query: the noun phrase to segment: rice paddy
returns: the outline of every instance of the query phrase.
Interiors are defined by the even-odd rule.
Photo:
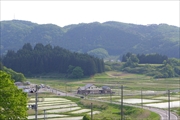
[[[120,103],[121,97],[121,87],[123,84],[123,102],[127,104],[131,104],[140,105],[142,101],[144,106],[154,107],[166,109],[168,108],[168,95],[167,90],[179,90],[180,84],[180,78],[154,79],[151,77],[143,75],[132,74],[120,72],[113,71],[107,72],[102,75],[97,75],[92,77],[92,78],[80,80],[74,80],[56,79],[29,79],[30,82],[39,84],[40,83],[46,84],[52,87],[60,90],[66,93],[67,94],[76,94],[77,92],[77,88],[86,85],[84,84],[92,83],[97,86],[101,86],[106,85],[110,87],[115,94],[109,95],[110,94],[102,95],[91,95],[83,96],[89,99],[94,99],[107,101],[118,102]],[[38,107],[40,110],[47,109],[46,113],[47,112],[50,116],[50,114],[63,115],[69,115],[64,117],[59,116],[57,120],[59,119],[66,120],[64,119],[70,120],[72,116],[77,118],[71,119],[75,120],[83,117],[82,114],[87,114],[91,113],[88,110],[84,109],[79,106],[76,106],[75,103],[70,100],[68,100],[64,98],[58,98],[60,97],[56,98],[47,98],[42,102],[38,102]],[[171,109],[178,108],[180,107],[180,93],[178,92],[171,92],[170,95],[170,105]],[[35,98],[30,100],[34,102]],[[94,110],[93,114],[95,114],[96,113]],[[96,112],[98,113],[102,111],[98,111]],[[39,113],[42,115],[43,113],[44,112]],[[143,98],[141,101],[141,97]],[[48,120],[50,119],[49,117]]]
[[[83,118],[83,114],[90,114],[91,109],[84,109],[80,107],[74,102],[71,101],[64,98],[59,98],[59,97],[57,98],[46,98],[42,99],[45,101],[38,102],[38,111],[41,111],[37,116],[38,119],[43,119],[45,118],[49,120],[81,120]],[[29,115],[28,118],[29,120],[33,120],[35,119],[35,115]],[[35,100],[35,98],[31,98],[28,104],[33,104]],[[97,114],[101,112],[99,111],[94,111],[93,114]],[[79,115],[77,118],[78,113]],[[44,113],[42,112],[43,110],[44,112]]]

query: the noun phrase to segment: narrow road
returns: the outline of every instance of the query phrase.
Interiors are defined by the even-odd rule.
[[[178,120],[178,117],[174,114],[170,112],[170,118],[168,115],[168,111],[166,110],[164,110],[156,108],[150,108],[146,107],[143,109],[147,109],[160,115],[161,116],[161,120]]]
[[[167,110],[163,110],[158,108],[149,107],[143,106],[143,109],[146,109],[156,113],[160,115],[161,119],[161,120],[180,120],[180,119],[178,119],[178,117],[174,114],[170,112],[170,119],[169,119],[168,115],[168,111]],[[68,94],[56,89],[50,88],[51,89],[47,89],[45,90],[56,94],[61,96],[65,96],[78,97],[72,94],[69,94],[68,92]],[[129,106],[141,108],[141,106],[134,105],[130,104],[132,105],[124,103],[123,102],[124,105]],[[108,102],[108,103],[111,101],[106,101],[95,99],[89,99],[91,100],[104,102]],[[118,102],[113,102],[111,103],[120,105],[120,103]]]

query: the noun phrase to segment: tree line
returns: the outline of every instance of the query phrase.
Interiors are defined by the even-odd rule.
[[[129,52],[128,53],[122,56],[122,62],[127,62],[130,57],[133,56],[138,59],[138,63],[141,64],[147,64],[145,63],[152,64],[162,64],[164,60],[168,60],[168,57],[166,55],[162,55],[157,53],[153,54],[138,54],[136,55]]]
[[[19,73],[11,69],[6,67],[3,65],[1,59],[0,62],[0,71],[7,72],[5,73],[9,74],[14,81],[15,82],[22,82],[26,81],[26,80],[25,76],[21,73]]]
[[[73,72],[73,70],[69,70],[73,65],[73,69],[75,69],[74,73],[78,73],[80,71],[81,77],[83,72],[83,76],[90,76],[95,74],[96,73],[100,73],[104,72],[104,63],[103,59],[101,59],[91,56],[87,54],[83,54],[74,52],[70,52],[70,51],[57,46],[52,47],[50,44],[44,45],[41,43],[37,43],[33,48],[31,44],[27,43],[23,45],[23,47],[16,52],[12,50],[9,50],[6,55],[2,58],[3,65],[14,70],[18,72],[21,72],[26,75],[32,75],[41,74],[52,73],[56,72],[61,73],[70,74],[70,76],[74,76],[69,71]],[[77,72],[75,71],[80,70]]]
[[[162,78],[179,77],[180,75],[180,60],[175,58],[169,58],[166,56],[161,55],[157,54],[138,55],[133,54],[131,53],[127,53],[127,54],[123,56],[122,61],[125,61],[122,66],[121,70],[124,71],[131,73],[145,74],[149,76],[153,76],[155,78]],[[150,65],[149,66],[149,62],[151,64],[159,64],[158,66]],[[140,63],[144,63],[144,65],[138,64]]]

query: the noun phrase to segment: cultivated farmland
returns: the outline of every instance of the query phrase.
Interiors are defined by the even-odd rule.
[[[85,85],[89,83],[95,84],[97,86],[101,86],[105,85],[110,87],[114,93],[115,94],[103,94],[99,95],[97,94],[93,94],[85,95],[84,97],[85,99],[103,101],[110,102],[108,103],[114,102],[121,103],[121,86],[123,86],[123,102],[126,104],[130,104],[142,106],[157,107],[167,110],[168,102],[168,89],[170,92],[170,99],[171,111],[178,113],[177,109],[175,108],[179,108],[180,104],[180,94],[178,91],[180,87],[180,83],[179,78],[156,79],[153,78],[148,76],[137,74],[132,74],[113,71],[112,71],[102,74],[98,74],[87,79],[71,80],[69,80],[61,78],[47,78],[41,79],[37,78],[29,79],[28,80],[34,83],[40,84],[41,83],[46,84],[63,92],[65,96],[69,96],[74,95],[79,98],[82,95],[77,95],[77,88]],[[69,112],[69,113],[78,115],[80,110],[82,109],[77,109],[75,108],[80,106],[73,106],[76,110]],[[43,101],[46,102],[48,106],[49,105],[48,100],[47,101]],[[65,103],[71,102],[73,101],[68,101]],[[52,102],[55,104],[56,102],[57,101]],[[66,107],[69,105],[70,107],[70,103]]]

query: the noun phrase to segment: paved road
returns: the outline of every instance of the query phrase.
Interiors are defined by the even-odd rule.
[[[170,114],[170,119],[169,119],[168,115],[168,111],[157,108],[143,106],[143,108],[151,111],[156,113],[160,115],[161,119],[161,120],[180,120],[180,119],[178,119],[178,118],[175,114],[171,113]],[[45,87],[45,91],[48,91],[56,94],[61,96],[65,96],[78,97],[74,95],[73,94],[69,94],[68,92],[68,94],[56,89],[51,88],[47,89]],[[138,108],[142,107],[140,106],[129,104],[123,104],[125,105],[135,107],[140,107]],[[106,102],[111,102],[109,101],[104,101],[96,99],[94,99],[92,100]],[[112,103],[120,105],[119,104],[121,103],[116,102],[112,102]]]
[[[161,116],[161,120],[174,120],[178,120],[178,117],[172,113],[170,113],[170,119],[169,119],[168,115],[168,111],[156,108],[151,108],[145,107],[145,109],[147,109],[156,113],[157,113]]]

